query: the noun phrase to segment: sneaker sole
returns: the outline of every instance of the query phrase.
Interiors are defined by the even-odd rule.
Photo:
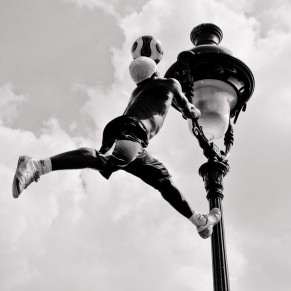
[[[14,198],[18,198],[19,197],[21,193],[18,192],[20,192],[17,186],[17,181],[16,174],[19,166],[21,162],[25,161],[27,156],[20,156],[18,160],[17,166],[15,174],[13,181],[12,189],[12,193]]]

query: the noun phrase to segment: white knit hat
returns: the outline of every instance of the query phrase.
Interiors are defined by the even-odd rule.
[[[146,57],[138,57],[132,61],[129,67],[130,74],[133,81],[137,84],[149,78],[156,72],[157,72],[157,67],[155,61],[150,58]]]

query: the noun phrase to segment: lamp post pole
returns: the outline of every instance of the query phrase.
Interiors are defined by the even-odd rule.
[[[203,179],[205,187],[207,194],[207,198],[209,202],[209,206],[210,210],[214,208],[220,208],[222,215],[221,220],[213,229],[213,233],[211,239],[212,257],[213,279],[213,285],[215,291],[230,291],[229,283],[228,268],[227,260],[225,239],[224,230],[223,211],[222,207],[223,191],[223,178],[227,173],[229,171],[229,167],[227,163],[219,162],[214,159],[209,159],[208,162],[202,165],[199,170],[199,174]]]

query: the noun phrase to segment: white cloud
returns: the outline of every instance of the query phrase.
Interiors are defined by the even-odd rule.
[[[13,92],[13,88],[12,84],[5,84],[0,87],[0,118],[1,122],[8,123],[12,121],[17,117],[18,113],[18,108],[21,104],[23,102],[27,99],[27,97],[23,95],[17,95]]]

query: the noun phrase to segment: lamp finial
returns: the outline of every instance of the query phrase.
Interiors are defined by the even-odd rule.
[[[205,23],[197,26],[192,29],[190,36],[191,41],[195,46],[204,45],[218,45],[221,41],[223,37],[223,34],[221,29],[217,26],[211,23]]]

